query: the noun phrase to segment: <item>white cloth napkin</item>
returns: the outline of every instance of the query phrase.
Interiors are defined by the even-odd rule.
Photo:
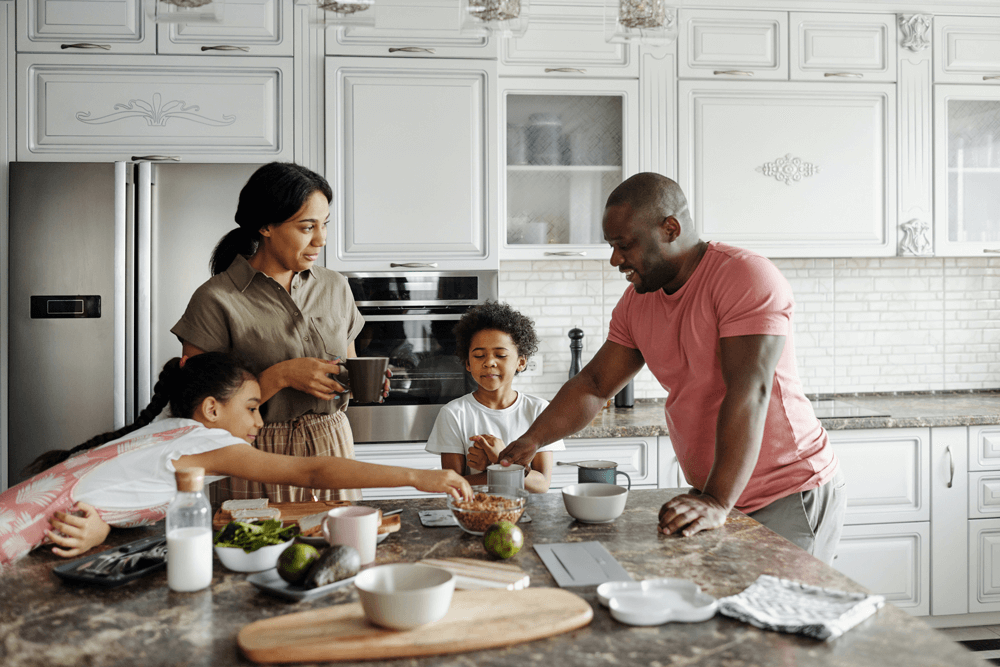
[[[755,583],[739,594],[720,599],[718,608],[721,613],[764,629],[801,634],[827,641],[834,639],[872,615],[883,605],[885,600],[883,596],[843,592],[800,583],[767,575],[761,575]]]

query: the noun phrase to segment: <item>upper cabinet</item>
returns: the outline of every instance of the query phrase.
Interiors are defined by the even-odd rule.
[[[678,54],[678,75],[682,78],[709,78],[722,79],[747,78],[771,80],[786,80],[788,76],[788,13],[782,12],[720,10],[690,10],[680,9],[678,13],[679,29],[677,42]]]
[[[934,22],[935,83],[971,83],[1000,85],[1000,18],[977,17],[935,16]]]
[[[497,146],[495,61],[479,60],[360,58],[329,58],[326,64],[327,162],[326,175],[334,189],[333,228],[327,254],[327,266],[340,270],[387,270],[395,268],[464,269],[498,267],[496,214]]]
[[[292,56],[292,38],[293,3],[288,0],[226,0],[224,4],[223,19],[220,23],[203,22],[187,23],[165,23],[157,26],[157,52],[167,54],[207,54],[236,56],[249,55],[272,56]]]
[[[406,58],[478,58],[495,59],[497,55],[496,40],[489,35],[464,33],[461,29],[462,19],[460,0],[379,0],[374,7],[374,27],[329,27],[326,33],[326,53],[330,55],[353,56],[376,56]]]
[[[795,80],[862,81],[892,82],[896,80],[896,19],[895,15],[860,14],[807,13],[791,12],[789,22],[789,58],[791,66],[790,79]]]

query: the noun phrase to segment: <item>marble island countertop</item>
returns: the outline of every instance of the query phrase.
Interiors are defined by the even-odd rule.
[[[823,395],[812,397],[815,412],[827,430],[984,425],[1000,424],[1000,389],[991,391],[882,394]],[[633,408],[609,408],[604,410],[585,428],[570,438],[595,438],[665,436],[669,435],[664,416],[664,401],[660,399],[638,399]]]

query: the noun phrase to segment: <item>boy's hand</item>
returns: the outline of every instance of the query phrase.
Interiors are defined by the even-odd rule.
[[[76,510],[84,514],[80,516],[58,512],[54,513],[48,520],[54,529],[45,533],[51,541],[64,548],[53,547],[52,551],[57,555],[66,558],[77,556],[102,543],[110,532],[110,526],[101,519],[93,506],[81,502],[76,505]]]
[[[503,441],[495,436],[487,434],[473,436],[469,439],[474,443],[474,447],[484,451],[490,463],[497,463],[499,454],[503,450],[505,446]]]
[[[470,469],[475,470],[485,471],[490,462],[486,453],[479,442],[474,442],[468,451],[466,458],[466,463]]]

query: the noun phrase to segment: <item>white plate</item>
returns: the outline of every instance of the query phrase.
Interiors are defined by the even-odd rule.
[[[597,594],[601,603],[609,607],[612,617],[625,624],[643,626],[660,625],[667,622],[699,622],[707,620],[716,614],[718,603],[717,599],[701,592],[700,587],[689,581],[680,579],[665,578],[633,582],[608,582],[598,587]]]
[[[311,589],[305,589],[299,586],[293,586],[280,577],[276,569],[271,569],[248,576],[246,580],[262,591],[284,598],[295,601],[312,600],[329,594],[338,589],[353,583],[356,577],[351,577],[323,586]]]

